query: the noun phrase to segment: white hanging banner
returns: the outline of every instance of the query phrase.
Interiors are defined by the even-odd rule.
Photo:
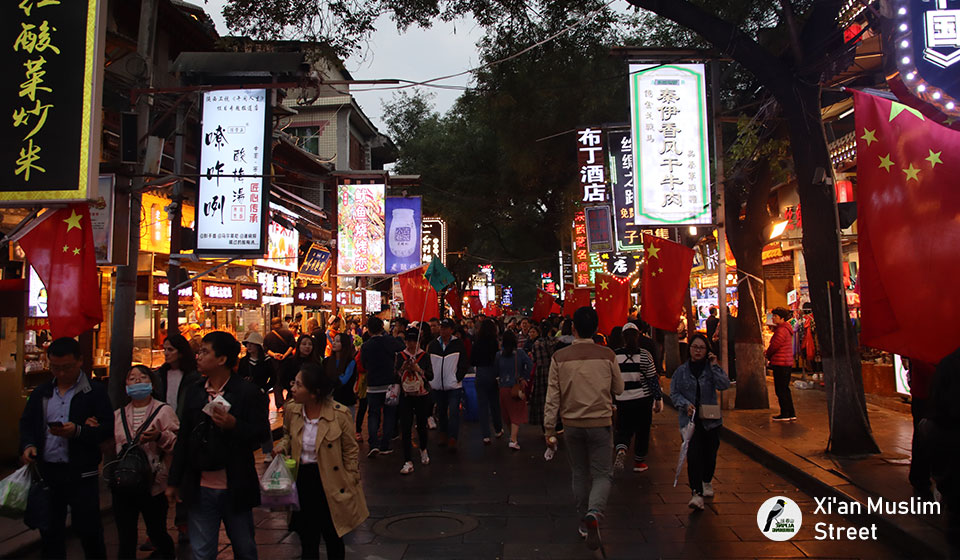
[[[705,225],[713,223],[712,215],[709,160],[705,70],[703,64],[630,64],[631,129],[635,164],[636,212],[634,223],[638,225]]]
[[[224,90],[204,93],[196,220],[197,234],[197,252],[221,255],[254,254],[263,255],[266,250],[266,204],[268,197],[268,167],[270,147],[267,137],[269,117],[268,96],[266,89]]]

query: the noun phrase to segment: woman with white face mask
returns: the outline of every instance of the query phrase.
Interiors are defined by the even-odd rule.
[[[166,528],[168,502],[164,494],[167,484],[167,478],[179,427],[179,420],[173,407],[153,398],[155,376],[146,366],[138,365],[130,369],[126,378],[126,392],[131,400],[126,406],[115,411],[114,432],[117,452],[143,428],[137,444],[149,460],[153,478],[141,488],[113,489],[113,504],[119,539],[118,558],[136,558],[139,516],[143,516],[148,536],[159,558],[175,558],[174,543]]]

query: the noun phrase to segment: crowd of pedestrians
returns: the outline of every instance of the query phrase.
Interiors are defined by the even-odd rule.
[[[134,364],[124,379],[128,401],[114,411],[104,388],[81,371],[80,345],[73,339],[57,339],[47,348],[54,380],[37,388],[23,413],[20,426],[23,462],[34,464],[50,490],[43,533],[43,557],[64,557],[64,521],[69,508],[88,559],[105,556],[103,529],[99,520],[101,443],[113,439],[117,459],[108,459],[102,473],[113,494],[120,558],[135,558],[140,516],[156,558],[175,558],[176,546],[188,546],[194,559],[216,558],[222,523],[237,559],[257,559],[253,509],[261,504],[261,483],[256,464],[258,450],[266,463],[279,454],[292,460],[299,509],[290,519],[290,529],[298,533],[304,558],[319,558],[321,542],[328,558],[345,558],[344,536],[369,517],[360,480],[362,443],[368,460],[385,460],[400,439],[399,475],[409,475],[431,463],[430,451],[441,447],[454,454],[460,446],[462,414],[468,406],[464,380],[473,377],[482,444],[491,445],[505,436],[507,448],[520,450],[522,424],[537,426],[545,439],[523,443],[546,445],[548,459],[562,446],[569,463],[581,534],[590,549],[602,548],[600,532],[612,478],[626,469],[631,448],[633,473],[646,471],[653,414],[663,411],[663,355],[648,326],[634,318],[605,337],[597,332],[597,312],[585,306],[567,318],[503,320],[483,317],[466,321],[432,318],[421,323],[393,320],[388,331],[382,319],[371,316],[362,327],[332,316],[323,331],[314,319],[301,326],[275,319],[267,336],[251,330],[241,343],[225,331],[205,335],[196,352],[180,334],[169,334],[163,342],[164,364],[156,371]],[[718,364],[709,335],[689,333],[689,359],[673,372],[670,393],[686,441],[690,507],[698,511],[712,495],[721,420],[717,394],[731,383]],[[270,397],[283,417],[282,435],[276,442],[267,417]],[[131,455],[147,465],[148,475],[128,480],[118,474],[131,465]],[[789,391],[778,378],[781,417],[792,418]],[[768,353],[779,377],[784,352],[776,335]],[[179,536],[174,540],[166,529],[171,507]]]

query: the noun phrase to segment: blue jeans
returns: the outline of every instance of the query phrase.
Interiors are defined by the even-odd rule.
[[[476,385],[481,433],[483,438],[490,438],[490,433],[491,419],[494,429],[494,431],[498,433],[502,431],[502,417],[499,398],[499,389],[496,377],[482,377],[477,376]]]
[[[438,431],[446,433],[449,438],[458,439],[460,419],[460,404],[463,394],[463,389],[453,389],[444,391],[437,390],[433,391],[434,399],[437,407],[438,425]]]
[[[382,451],[389,449],[395,426],[397,417],[397,406],[387,406],[385,403],[386,393],[367,393],[368,408],[368,442],[372,450],[376,446]],[[381,425],[381,414],[383,421],[383,430],[382,438],[378,439],[377,435]]]
[[[241,560],[257,560],[258,556],[254,535],[254,523],[252,510],[234,511],[231,503],[232,499],[228,490],[217,490],[201,486],[197,502],[191,505],[188,516],[190,543],[195,560],[213,560],[217,557],[219,546],[219,528],[222,520],[233,549],[234,558]]]

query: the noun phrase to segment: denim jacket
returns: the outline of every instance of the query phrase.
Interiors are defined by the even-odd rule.
[[[682,430],[688,423],[690,419],[685,410],[688,404],[695,404],[697,379],[693,375],[688,361],[677,368],[671,379],[670,396],[673,403],[678,411],[679,426]],[[707,365],[699,379],[701,404],[718,404],[717,391],[729,388],[731,383],[727,374],[719,365]],[[722,419],[702,419],[705,430],[719,427],[722,423]]]

